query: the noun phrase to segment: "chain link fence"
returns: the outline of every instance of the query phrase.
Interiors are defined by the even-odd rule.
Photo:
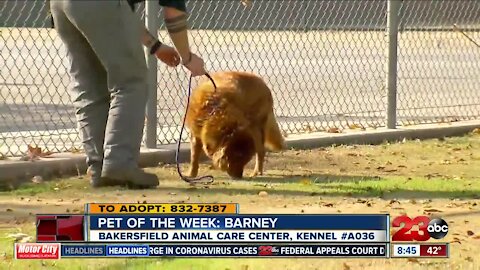
[[[289,0],[254,0],[246,7],[239,1],[207,0],[188,0],[191,27],[190,36],[193,49],[205,59],[209,70],[242,70],[255,73],[263,77],[272,88],[275,102],[275,112],[285,134],[303,133],[317,131],[335,132],[347,129],[364,129],[385,127],[387,123],[387,92],[389,36],[388,31],[388,0],[319,0],[315,1]],[[401,125],[456,121],[480,118],[480,49],[464,35],[480,42],[480,3],[475,1],[422,0],[403,0],[395,12],[398,17],[398,52],[396,82],[396,124]],[[47,15],[45,1],[8,0],[0,2],[0,61],[2,67],[0,73],[0,156],[13,156],[25,153],[28,145],[35,145],[53,152],[75,151],[81,147],[69,92],[68,62],[63,44],[56,34]],[[176,143],[186,100],[187,74],[158,63],[157,68],[156,136],[158,145]],[[169,41],[159,12],[159,39]],[[137,7],[138,18],[145,19],[145,9],[143,4]]]
[[[474,43],[476,39],[480,43],[480,2],[476,1],[404,1],[399,10],[400,20],[400,27],[398,53],[398,116],[399,124],[406,125],[440,122],[449,122],[470,119],[477,119],[480,114],[480,47]]]

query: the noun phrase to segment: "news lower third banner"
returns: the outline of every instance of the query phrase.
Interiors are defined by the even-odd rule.
[[[87,204],[85,214],[52,214],[36,215],[37,243],[15,244],[15,257],[25,259],[32,258],[108,257],[285,257],[390,257],[390,222],[388,214],[240,214],[238,204]]]
[[[61,244],[61,258],[74,257],[380,257],[384,258],[388,257],[389,247],[387,243],[379,244],[302,244],[296,244],[290,245],[282,244],[278,245],[232,244],[185,245],[167,244],[150,244]]]
[[[251,243],[260,242],[381,242],[389,242],[388,215],[246,215],[238,214],[234,215],[202,216],[194,215],[89,215],[87,225],[87,241],[98,242],[203,242],[247,242]]]

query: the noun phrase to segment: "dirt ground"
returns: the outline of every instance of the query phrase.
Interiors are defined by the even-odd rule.
[[[166,165],[148,169],[158,174],[162,180],[157,190],[135,191],[115,188],[91,189],[83,176],[52,182],[27,185],[15,191],[0,193],[0,228],[0,234],[8,235],[13,232],[32,234],[34,214],[43,213],[82,213],[85,202],[231,202],[240,203],[240,213],[390,213],[392,218],[400,214],[437,216],[446,220],[449,226],[449,234],[440,242],[449,242],[451,249],[451,259],[347,259],[343,260],[323,259],[274,259],[275,265],[280,269],[436,269],[480,269],[480,170],[480,135],[472,135],[466,137],[422,142],[411,141],[375,146],[338,146],[304,151],[290,150],[280,153],[269,153],[265,176],[241,181],[230,181],[223,173],[215,172],[216,182],[208,187],[192,187],[178,180],[174,166]],[[242,261],[226,260],[224,269],[267,269],[272,260],[255,259]],[[15,264],[6,251],[3,256],[10,267]],[[211,173],[207,163],[200,168],[200,174]],[[189,269],[215,269],[204,266],[196,268],[194,259]],[[136,267],[130,269],[155,269],[146,267]]]

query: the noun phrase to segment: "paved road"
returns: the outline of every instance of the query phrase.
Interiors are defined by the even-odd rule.
[[[324,129],[333,125],[346,127],[351,123],[360,123],[366,126],[384,126],[386,108],[385,71],[387,40],[384,32],[339,32],[317,31],[297,33],[289,32],[241,32],[201,31],[192,33],[193,42],[204,57],[210,70],[244,70],[261,74],[272,88],[275,99],[276,113],[286,132],[290,133]],[[14,147],[8,148],[12,144],[24,147],[30,142],[41,143],[59,150],[65,147],[57,141],[67,140],[67,145],[79,144],[75,131],[74,109],[71,105],[68,89],[69,79],[66,68],[68,64],[63,46],[54,31],[45,29],[2,29],[0,43],[0,62],[4,63],[0,72],[0,138],[5,141],[0,149],[0,153],[22,151]],[[413,32],[400,34],[398,96],[399,119],[404,123],[415,123],[467,118],[480,116],[480,50],[458,33],[434,32]],[[158,74],[158,106],[160,135],[158,143],[173,143],[178,136],[178,129],[185,101],[184,92],[188,82],[185,74],[181,70],[179,79],[174,71],[160,64]],[[471,32],[471,37],[480,41],[480,33]],[[47,131],[43,134],[32,134],[38,131]],[[159,34],[166,38],[166,33]]]

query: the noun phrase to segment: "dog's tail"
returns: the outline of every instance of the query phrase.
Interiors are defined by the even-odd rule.
[[[285,141],[277,122],[273,111],[271,111],[268,116],[265,127],[265,145],[268,150],[273,151],[279,151],[283,149],[285,149]]]

